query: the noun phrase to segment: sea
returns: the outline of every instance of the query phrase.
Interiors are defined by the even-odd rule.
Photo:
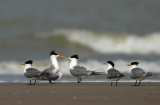
[[[32,0],[4,0],[0,2],[0,82],[28,82],[29,80],[24,75],[24,66],[19,64],[29,60],[33,60],[33,67],[41,71],[49,67],[50,65],[49,53],[53,50],[60,55],[67,57],[77,54],[79,55],[79,59],[78,64],[90,70],[95,70],[103,72],[106,72],[106,65],[102,65],[103,62],[112,61],[115,63],[115,68],[126,75],[119,82],[135,82],[129,76],[129,67],[125,65],[135,61],[139,62],[139,67],[153,74],[153,75],[145,80],[147,82],[160,82],[160,47],[159,49],[160,41],[160,5],[160,0]],[[60,67],[60,72],[64,73],[61,79],[57,80],[59,82],[77,82],[77,78],[71,75],[69,69],[69,65],[70,61],[66,61],[61,58],[58,58],[58,62]],[[86,79],[82,79],[83,82],[110,82],[105,75],[94,76],[90,76]],[[42,82],[49,82],[47,81],[39,81]]]

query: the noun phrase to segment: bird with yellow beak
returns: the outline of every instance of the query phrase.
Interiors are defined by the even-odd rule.
[[[26,61],[25,63],[21,63],[21,65],[25,65],[24,71],[24,75],[28,78],[30,79],[30,86],[31,84],[31,80],[35,80],[34,85],[36,84],[36,80],[39,80],[40,78],[41,72],[38,70],[34,68],[32,68],[32,65],[33,61],[31,60]]]
[[[101,75],[104,73],[95,71],[88,70],[84,67],[83,66],[79,66],[78,63],[79,56],[77,55],[73,55],[68,58],[64,59],[65,60],[70,60],[71,61],[70,64],[70,73],[74,76],[78,78],[78,83],[82,82],[81,81],[81,79],[86,78],[91,75]]]
[[[106,76],[108,79],[111,79],[111,87],[113,83],[113,81],[116,81],[116,85],[117,87],[118,82],[122,76],[123,77],[125,76],[121,73],[119,73],[121,72],[115,69],[114,68],[114,63],[112,61],[108,61],[101,64],[107,65]]]
[[[136,62],[132,62],[131,64],[127,64],[127,66],[131,66],[130,71],[129,69],[129,74],[131,78],[136,80],[136,81],[134,86],[140,86],[142,80],[143,80],[147,77],[151,76],[153,74],[145,72],[143,69],[139,68],[138,69],[138,64],[140,63]],[[137,81],[139,81],[138,85],[137,85]]]
[[[57,59],[58,58],[66,58],[64,56],[58,55],[54,50],[50,52],[50,54],[51,66],[43,71],[42,70],[42,75],[43,77],[48,79],[51,84],[52,82],[51,83],[52,79],[54,81],[61,78],[62,77],[62,73],[60,72],[59,71],[59,65]]]

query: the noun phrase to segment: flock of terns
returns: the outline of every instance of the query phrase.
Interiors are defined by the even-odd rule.
[[[36,80],[47,80],[48,80],[50,84],[51,82],[61,78],[63,73],[59,72],[59,67],[57,59],[59,57],[64,58],[64,60],[70,60],[70,73],[74,76],[78,78],[78,83],[82,82],[81,81],[81,79],[86,78],[91,75],[100,75],[104,74],[104,72],[91,71],[86,69],[85,67],[81,66],[78,65],[78,59],[79,59],[78,55],[73,55],[68,58],[63,57],[65,56],[58,55],[55,51],[51,51],[50,54],[51,66],[48,68],[42,71],[40,71],[34,68],[32,68],[32,65],[33,61],[31,60],[26,61],[25,63],[21,63],[21,65],[25,65],[24,70],[24,75],[28,78],[30,79],[30,85],[32,85],[31,80],[35,80],[34,82],[34,86],[36,84]],[[143,69],[139,68],[138,67],[139,62],[132,62],[132,63],[127,65],[127,66],[131,66],[130,71],[129,69],[129,74],[131,78],[136,80],[135,85],[136,86],[140,86],[141,81],[145,79],[145,78],[150,76],[153,74],[145,72]],[[104,63],[103,64],[107,65],[106,74],[105,72],[106,76],[109,79],[111,79],[111,87],[114,81],[115,81],[117,87],[118,82],[120,79],[121,78],[125,76],[119,71],[114,68],[114,63],[112,61],[108,61]],[[138,85],[137,82],[137,81],[139,81]]]

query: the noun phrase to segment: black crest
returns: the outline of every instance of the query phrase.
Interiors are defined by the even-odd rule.
[[[112,65],[112,67],[114,67],[114,63],[112,61],[108,61],[106,62]]]
[[[79,59],[78,55],[73,55],[69,58],[74,58]]]
[[[31,60],[29,60],[24,63],[26,64],[32,64],[34,62]]]
[[[50,52],[50,55],[58,55],[57,52],[56,54],[54,50]]]
[[[140,63],[136,62],[132,62],[131,65],[138,65]]]

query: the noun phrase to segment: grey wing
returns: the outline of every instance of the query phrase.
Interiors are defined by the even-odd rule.
[[[83,76],[88,75],[89,70],[88,72],[87,69],[81,66],[75,66],[74,69],[70,69],[71,74],[75,76]]]
[[[141,78],[139,77],[145,76],[146,73],[143,69],[139,68],[135,68],[133,69],[132,69],[130,73],[130,77],[134,79]]]
[[[55,68],[56,67],[52,66],[48,68],[43,71],[42,74],[48,73],[52,72]]]
[[[53,65],[52,66],[44,70],[41,75],[42,75],[48,79],[51,80],[55,80],[59,78],[59,75],[57,73],[53,73],[53,71],[55,68]]]
[[[122,74],[117,70],[113,68],[111,70],[110,68],[107,72],[109,73],[107,74],[106,75],[108,79],[120,77]]]
[[[27,70],[26,68],[26,73],[24,73],[25,76],[29,78],[37,77],[40,76],[41,72],[39,70],[32,68],[28,68]]]
[[[50,80],[56,80],[60,77],[59,76],[57,73],[49,72],[43,75],[45,76],[45,77]]]

